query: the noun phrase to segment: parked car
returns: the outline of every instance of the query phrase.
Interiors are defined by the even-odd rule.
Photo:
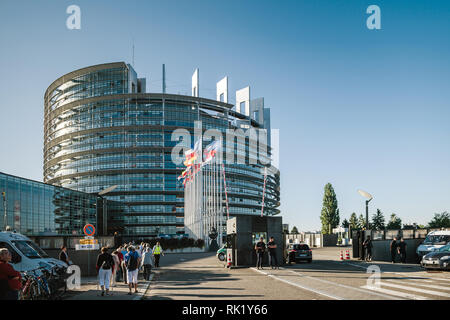
[[[312,261],[312,251],[307,244],[289,244],[287,248],[287,261],[289,265],[293,262],[307,261],[309,263],[313,262]]]
[[[219,260],[221,261],[225,261],[227,249],[227,244],[225,244],[218,250],[217,251],[216,255]]]
[[[421,260],[423,256],[427,255],[429,253],[439,249],[440,248],[448,244],[450,244],[450,232],[449,230],[445,231],[443,230],[441,231],[433,231],[429,233],[428,234],[425,239],[423,243],[419,245],[416,251],[417,254],[420,260]]]
[[[450,270],[450,245],[446,245],[434,251],[423,256],[421,263],[421,266],[426,269],[439,269]]]

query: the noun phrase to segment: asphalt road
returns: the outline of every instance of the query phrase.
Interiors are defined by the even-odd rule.
[[[407,264],[395,264],[380,262],[367,263],[354,260],[339,261],[339,248],[313,248],[313,262],[296,264],[282,267],[278,270],[247,268],[226,269],[213,254],[193,254],[167,255],[162,257],[160,269],[156,272],[154,280],[146,294],[145,299],[157,300],[178,299],[196,299],[278,300],[405,300],[436,300],[441,299],[450,300],[450,273],[440,271],[426,272],[417,265]]]

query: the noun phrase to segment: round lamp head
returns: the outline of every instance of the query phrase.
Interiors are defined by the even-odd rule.
[[[373,198],[372,195],[362,190],[358,190],[358,193],[369,200],[371,200]]]

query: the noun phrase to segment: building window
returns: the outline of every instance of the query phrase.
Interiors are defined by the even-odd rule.
[[[224,93],[221,93],[220,96],[220,102],[224,102]]]
[[[238,112],[242,113],[245,113],[245,102],[240,102],[240,111]]]

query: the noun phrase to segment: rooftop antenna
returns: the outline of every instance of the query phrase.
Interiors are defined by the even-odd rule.
[[[165,64],[163,64],[162,67],[162,92],[165,93],[166,93],[166,88],[165,73]]]

